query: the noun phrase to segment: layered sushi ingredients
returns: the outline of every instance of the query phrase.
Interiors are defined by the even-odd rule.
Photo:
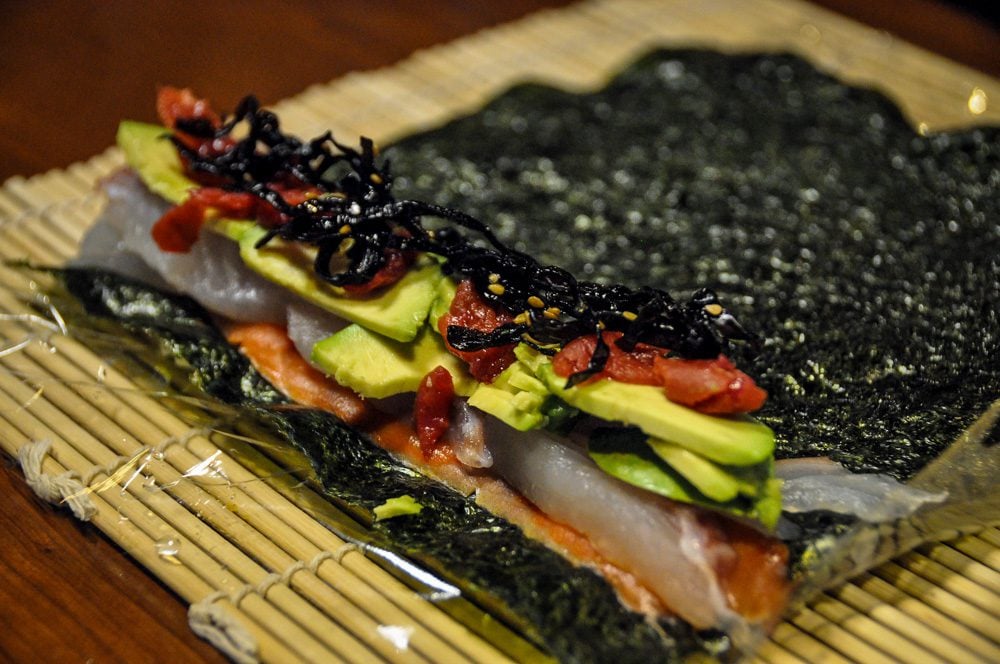
[[[674,613],[699,629],[716,627],[747,640],[779,615],[788,591],[785,547],[762,532],[773,527],[780,512],[779,484],[773,477],[773,433],[744,414],[760,407],[766,396],[725,354],[734,343],[753,348],[759,341],[705,288],[681,303],[662,290],[587,283],[503,245],[483,223],[457,210],[392,198],[389,168],[377,164],[374,146],[364,138],[356,151],[327,135],[305,142],[282,133],[277,118],[249,99],[225,122],[187,91],[164,89],[159,106],[169,129],[125,122],[118,138],[135,173],[117,176],[106,187],[112,202],[100,224],[142,241],[118,248],[137,254],[171,286],[194,297],[228,321],[229,336],[278,387],[297,400],[332,412],[369,432],[377,442],[460,490],[483,492],[485,502],[499,479],[556,523],[566,525],[584,537],[595,553],[579,562],[614,567],[633,581],[615,587],[638,586],[639,608]],[[235,266],[230,289],[202,297],[213,282],[201,270],[171,263],[184,260]],[[498,510],[560,549],[558,539],[523,518],[527,511],[497,504]],[[415,427],[392,420],[400,399],[415,399]],[[259,281],[263,314],[257,318],[249,288]]]

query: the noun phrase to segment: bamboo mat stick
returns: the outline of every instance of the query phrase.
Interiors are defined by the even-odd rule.
[[[957,621],[955,617],[943,613],[920,598],[914,597],[895,587],[890,583],[870,573],[864,573],[852,582],[881,601],[896,608],[910,616],[929,629],[944,635],[979,657],[1000,661],[1000,646],[984,638],[968,626]]]
[[[85,233],[106,205],[106,198],[101,192],[93,191],[75,204],[63,203],[54,210],[48,213],[53,228],[52,232],[45,234],[63,237],[69,240],[69,247],[61,246],[60,250],[68,251],[67,256],[74,256]],[[36,237],[40,234],[41,229],[37,230]]]
[[[64,251],[71,246],[68,238],[57,233],[42,233],[36,236],[29,224],[24,224],[18,234],[11,234],[5,238],[5,253],[9,253],[12,258],[29,260],[42,264],[60,264],[52,261],[63,261],[65,255]],[[42,220],[45,216],[39,217],[33,213],[29,213],[32,218]],[[19,279],[15,278],[15,282],[23,283],[23,278]]]
[[[927,581],[911,571],[902,567],[897,562],[891,561],[877,568],[874,573],[894,586],[949,615],[964,624],[972,626],[981,634],[996,643],[1000,643],[1000,620],[997,613],[990,614],[957,597],[943,588]],[[996,652],[1000,659],[1000,647]]]
[[[805,607],[789,618],[793,624],[835,650],[852,660],[875,664],[887,664],[894,661],[872,645],[865,642],[809,607]]]
[[[25,197],[26,178],[19,176],[13,176],[4,182],[4,191],[10,206],[15,210],[15,214],[27,209],[31,209],[35,204],[29,195]]]
[[[974,535],[971,535],[955,541],[949,544],[959,551],[995,571],[1000,572],[1000,549],[995,545],[985,541],[981,538]]]
[[[855,610],[867,616],[900,635],[915,648],[921,649],[911,661],[920,661],[920,652],[926,652],[943,660],[959,664],[975,659],[974,654],[965,649],[961,644],[936,631],[931,627],[867,592],[851,582],[827,592]],[[908,653],[908,649],[898,651],[901,658],[904,653]]]
[[[943,565],[949,569],[993,592],[1000,595],[1000,573],[945,544],[936,543],[921,546],[917,549],[930,559]]]
[[[911,552],[897,558],[894,562],[929,583],[934,585],[971,604],[991,615],[1000,615],[1000,595],[969,578],[955,575],[945,566],[919,553]]]
[[[94,183],[116,171],[124,166],[124,159],[117,147],[110,147],[102,153],[84,162],[72,165],[69,170],[74,170],[83,181],[92,187]]]
[[[889,656],[906,661],[919,661],[926,652],[901,635],[870,617],[865,615],[846,603],[842,602],[830,595],[822,595],[815,600],[809,603],[810,608],[827,620],[845,630],[864,644],[870,644],[878,648],[879,652],[876,658]],[[852,658],[863,661],[876,661],[852,651]]]
[[[979,538],[989,543],[994,546],[1000,546],[1000,529],[994,526],[985,528],[976,534]]]
[[[76,467],[103,466],[114,461],[117,455],[90,436],[95,433],[91,423],[81,423],[81,416],[88,406],[74,401],[68,391],[60,393],[61,384],[54,380],[43,385],[48,399],[36,403],[34,409],[48,423],[43,431],[35,431],[33,438],[49,438],[72,441],[75,446],[74,453],[86,455],[85,461],[77,460]],[[260,569],[245,573],[248,578],[236,579],[230,576],[229,570],[245,570],[246,564],[238,555],[227,556],[217,562],[200,555],[191,538],[177,540],[186,544],[179,549],[183,554],[184,564],[199,571],[199,575],[209,583],[215,582],[235,588],[245,583],[261,583],[267,571]],[[133,523],[144,524],[143,514],[151,519],[159,516],[162,520],[145,528],[152,537],[164,537],[175,530],[183,531],[194,527],[184,522],[194,517],[171,501],[158,503],[161,509],[172,504],[177,508],[172,515],[161,512],[132,512],[128,517]],[[299,624],[308,624],[317,617],[282,593],[282,588],[275,587],[279,609]],[[40,367],[30,365],[25,353],[4,357],[3,365],[25,375],[34,375],[42,371]],[[304,630],[298,630],[296,644],[306,649],[303,654],[308,657],[320,656],[325,650]],[[163,464],[143,463],[143,469],[156,481],[179,482],[180,476],[155,474],[155,467]],[[18,385],[27,390],[28,386],[18,382],[5,381],[1,383],[6,392],[16,398]],[[188,505],[195,505],[203,512],[210,509],[209,502],[200,497],[187,497]],[[346,631],[330,635],[331,639],[343,640],[349,643],[354,640]],[[29,414],[27,409],[21,409],[15,416],[22,419],[34,418],[35,414]],[[157,485],[143,481],[137,485],[150,491],[158,491]],[[110,491],[109,498],[113,500],[118,496],[118,491]],[[109,435],[119,437],[123,433],[119,431],[110,431]],[[156,507],[155,501],[146,504],[147,509]],[[56,412],[55,407],[60,407],[63,412]],[[186,488],[193,483],[182,483]],[[108,424],[98,421],[97,426]]]
[[[62,178],[74,193],[71,199],[77,199],[85,196],[94,191],[95,183],[103,176],[91,165],[92,159],[84,162],[75,162],[59,172],[59,170],[48,172],[54,177],[57,175]]]
[[[60,205],[71,207],[88,198],[94,194],[94,184],[114,170],[123,166],[123,160],[117,148],[113,147],[85,162],[78,162],[62,170],[54,170],[29,178],[15,176],[5,181],[0,189],[0,223],[5,216],[9,220],[27,212]]]
[[[68,177],[73,177],[79,185],[81,193],[80,197],[85,196],[89,193],[93,192],[97,183],[108,174],[99,167],[99,158],[97,157],[83,162],[77,162],[71,165],[64,171]],[[117,151],[117,148],[110,149]]]
[[[768,663],[791,664],[805,664],[805,661],[800,658],[787,649],[770,638],[762,644],[751,661],[757,663],[764,662]]]
[[[37,183],[38,188],[41,192],[45,192],[54,199],[59,201],[70,200],[78,197],[83,193],[87,193],[82,183],[77,183],[72,176],[67,176],[65,171],[51,171],[41,178],[28,180],[29,183]],[[31,197],[34,198],[40,194],[36,193]]]
[[[825,664],[846,664],[849,660],[819,641],[813,636],[803,631],[789,621],[785,621],[776,626],[770,638],[791,652],[797,657],[812,664],[821,662]]]
[[[58,203],[67,200],[71,200],[72,196],[68,195],[57,187],[54,191],[51,174],[45,174],[39,177],[28,179],[16,176],[9,179],[5,184],[5,188],[13,194],[24,208],[30,209],[35,201],[44,201],[50,204]],[[55,172],[56,176],[61,173]]]
[[[43,255],[60,262],[75,254],[80,237],[103,203],[101,197],[94,195],[78,201],[53,204],[37,210],[25,210],[16,217],[8,221],[6,227],[4,257],[20,259],[35,255],[37,250],[43,250]],[[33,230],[36,235],[33,239],[27,240],[21,236]],[[39,242],[39,247],[32,246]]]
[[[14,218],[23,212],[24,207],[8,193],[6,185],[0,189],[0,224],[5,223],[10,219]]]

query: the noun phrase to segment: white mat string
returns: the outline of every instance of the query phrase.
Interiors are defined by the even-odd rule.
[[[191,605],[188,611],[189,626],[193,632],[213,645],[238,664],[251,664],[259,661],[259,649],[255,638],[238,619],[216,603],[227,598],[236,608],[247,595],[254,594],[264,597],[272,586],[279,584],[289,586],[294,575],[303,569],[316,574],[321,564],[327,560],[333,560],[339,563],[348,552],[361,550],[355,543],[346,543],[333,552],[327,551],[320,552],[309,561],[296,561],[281,573],[271,573],[255,584],[248,583],[231,593],[218,591]]]
[[[69,471],[56,475],[47,474],[42,469],[42,464],[52,445],[51,440],[41,440],[27,443],[18,449],[17,456],[27,484],[39,497],[53,504],[65,503],[77,518],[83,521],[89,521],[96,513],[97,509],[89,495],[89,491],[76,471]]]

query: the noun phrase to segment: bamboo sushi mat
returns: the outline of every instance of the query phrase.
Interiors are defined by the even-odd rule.
[[[20,272],[0,267],[0,332],[6,344],[0,356],[0,445],[10,456],[40,440],[53,444],[37,470],[51,477],[73,471],[68,503],[78,502],[84,484],[92,522],[185,600],[217,621],[236,620],[255,640],[263,661],[476,661],[531,660],[542,656],[510,634],[501,648],[485,640],[323,526],[315,515],[330,509],[319,496],[263,459],[236,455],[209,430],[192,429],[177,414],[73,338],[38,326],[21,297],[32,287]],[[919,132],[1000,122],[1000,82],[808,4],[778,0],[700,2],[627,0],[597,0],[543,13],[416,54],[390,69],[350,75],[277,105],[287,127],[306,136],[331,128],[340,135],[366,134],[384,143],[474,109],[514,83],[531,80],[579,90],[595,88],[628,62],[654,47],[711,47],[725,52],[791,51],[848,83],[878,87],[894,99]],[[1000,661],[1000,529],[992,527],[962,539],[925,545],[820,596],[778,626],[756,657],[767,662]],[[80,237],[102,207],[93,183],[122,164],[120,153],[114,148],[88,161],[31,178],[12,177],[0,189],[0,257],[57,264],[74,254]]]

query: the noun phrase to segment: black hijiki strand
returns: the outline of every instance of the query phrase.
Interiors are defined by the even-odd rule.
[[[205,119],[179,120],[175,126],[184,133],[207,140],[227,139],[238,125],[245,125],[246,135],[224,150],[192,150],[174,137],[173,141],[193,174],[229,190],[252,193],[280,211],[286,221],[270,228],[256,246],[261,247],[275,238],[314,245],[318,250],[314,267],[319,277],[336,286],[367,284],[386,263],[389,252],[427,252],[443,258],[442,271],[471,280],[477,292],[490,304],[511,313],[514,320],[487,333],[455,325],[447,327],[447,341],[459,351],[475,351],[521,341],[550,355],[574,339],[593,333],[598,341],[586,368],[568,378],[570,387],[603,370],[610,352],[601,332],[621,332],[616,344],[627,353],[640,343],[670,349],[671,354],[684,358],[711,359],[726,351],[731,341],[746,341],[752,352],[758,351],[760,338],[744,329],[710,289],[697,290],[687,302],[676,302],[667,292],[649,287],[637,289],[579,281],[562,268],[542,265],[528,255],[505,246],[484,223],[460,211],[414,200],[396,200],[392,195],[389,163],[378,166],[372,140],[362,137],[359,151],[338,142],[328,133],[307,142],[281,132],[276,115],[261,108],[254,97],[246,97],[231,118],[216,130]],[[318,195],[295,206],[286,203],[279,190],[289,186],[314,188]],[[451,223],[436,230],[427,229],[421,222],[425,216]],[[474,242],[458,231],[456,226],[476,232],[487,242]],[[346,259],[346,267],[335,272],[332,266]]]

